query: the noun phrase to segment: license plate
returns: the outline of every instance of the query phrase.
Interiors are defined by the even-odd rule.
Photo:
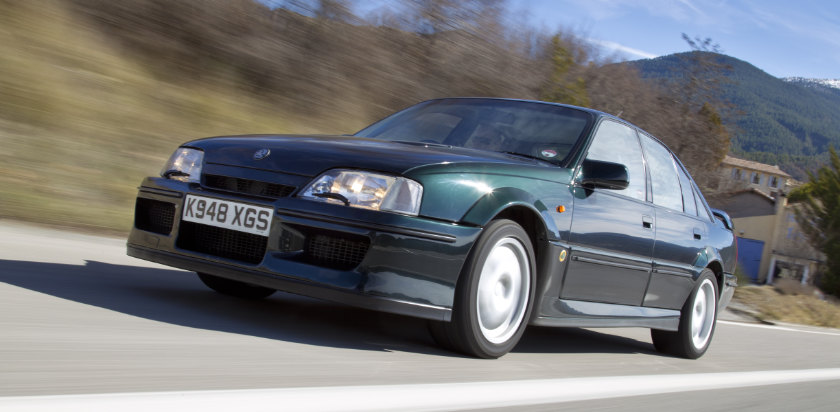
[[[273,209],[271,208],[223,200],[192,195],[187,194],[185,201],[182,214],[182,220],[249,233],[262,236],[268,236]]]

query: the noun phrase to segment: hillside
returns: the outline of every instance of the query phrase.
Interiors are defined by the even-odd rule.
[[[585,41],[562,31],[547,34],[507,22],[493,2],[467,2],[441,9],[433,2],[398,0],[407,6],[405,15],[390,15],[386,9],[367,21],[351,14],[343,2],[312,2],[321,8],[305,15],[286,8],[270,8],[254,0],[134,0],[130,2],[95,0],[34,0],[0,3],[0,199],[0,217],[123,232],[130,227],[137,185],[144,176],[155,174],[170,152],[184,141],[211,135],[261,133],[349,133],[392,111],[426,99],[448,96],[500,96],[581,104],[621,116],[661,138],[678,154],[700,185],[707,181],[730,145],[716,113],[693,110],[686,96],[662,94],[627,66],[595,62]],[[836,136],[823,132],[809,136],[815,153]],[[789,143],[791,154],[800,149],[794,138]]]
[[[515,33],[492,23],[488,9],[479,4],[454,16],[439,16],[445,27],[476,26],[465,19],[487,20],[484,31],[421,34],[392,27],[348,24],[356,18],[339,13],[342,4],[330,3],[334,8],[311,18],[282,8],[272,9],[254,0],[134,0],[130,2],[97,0],[36,0],[0,2],[0,217],[123,233],[131,227],[137,186],[145,176],[156,174],[168,155],[182,142],[205,136],[256,133],[351,133],[392,111],[429,98],[453,95],[536,97],[542,75],[532,57],[523,51],[533,46],[523,41],[518,47]]]
[[[734,129],[731,152],[746,158],[771,164],[778,164],[798,179],[805,179],[805,170],[813,170],[815,157],[818,161],[825,159],[829,146],[840,147],[840,90],[806,81],[786,81],[772,76],[746,62],[724,55],[714,55],[715,60],[731,68],[725,73],[720,74],[728,79],[722,91],[721,100],[731,102],[738,110],[724,114],[724,122]],[[682,53],[651,59],[631,62],[646,79],[661,83],[678,76],[689,53]]]

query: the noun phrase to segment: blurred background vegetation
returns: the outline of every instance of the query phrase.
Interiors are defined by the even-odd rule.
[[[729,133],[718,115],[721,105],[706,91],[692,84],[716,66],[695,58],[677,86],[648,83],[629,65],[614,64],[571,32],[562,29],[552,32],[530,28],[506,12],[504,0],[397,0],[364,16],[353,15],[348,0],[295,0],[271,2],[271,7],[253,0],[0,0],[0,217],[119,233],[130,229],[136,188],[144,176],[156,174],[168,155],[183,141],[211,135],[258,133],[351,133],[391,112],[426,99],[449,96],[493,96],[547,100],[584,105],[619,115],[660,137],[676,151],[703,187],[729,148]]]

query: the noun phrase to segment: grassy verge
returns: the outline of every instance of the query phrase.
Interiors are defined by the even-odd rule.
[[[816,326],[840,328],[840,301],[830,296],[821,298],[813,287],[802,287],[793,283],[781,281],[775,286],[744,286],[736,289],[735,300],[751,307],[761,319]]]
[[[180,143],[200,137],[229,134],[334,132],[353,130],[354,125],[333,120],[317,123],[279,113],[266,101],[243,91],[223,78],[189,79],[179,83],[157,78],[131,55],[62,8],[62,3],[47,1],[31,3],[23,2],[4,5],[0,14],[0,174],[0,217],[109,233],[125,233],[130,228],[137,185],[144,176],[157,174],[164,161]]]

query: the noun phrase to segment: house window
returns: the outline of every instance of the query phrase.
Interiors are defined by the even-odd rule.
[[[741,180],[742,178],[742,172],[741,170],[737,168],[733,168],[732,171],[732,179],[735,180]]]
[[[752,184],[760,184],[761,180],[761,174],[757,172],[753,172],[752,171],[750,180]]]
[[[774,176],[769,176],[768,182],[768,186],[772,188],[777,188],[778,186],[778,177]]]

